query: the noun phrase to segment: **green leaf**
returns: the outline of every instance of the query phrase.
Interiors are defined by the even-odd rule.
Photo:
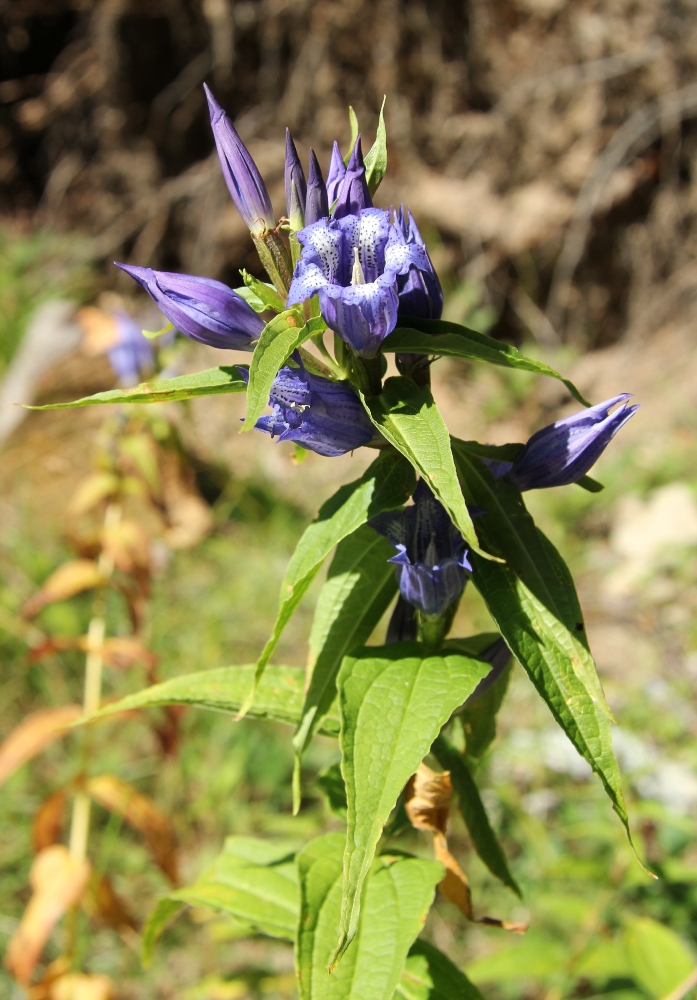
[[[184,705],[228,713],[237,714],[247,696],[254,677],[255,664],[212,669],[180,676],[150,687],[108,705],[92,715],[79,720],[78,724],[100,720],[117,713],[169,705]],[[249,713],[253,717],[297,726],[303,702],[304,671],[298,668],[272,665],[267,670],[258,687],[256,699]],[[337,736],[339,727],[338,718],[325,716],[320,730],[326,735]]]
[[[409,947],[421,929],[435,892],[435,886],[444,873],[439,863],[403,856],[383,856],[377,860],[366,882],[362,917],[355,942],[341,963],[329,974],[328,968],[337,934],[340,916],[343,836],[330,833],[310,843],[298,856],[301,897],[296,957],[301,1000],[391,1000],[404,968]]]
[[[525,356],[515,348],[497,341],[488,335],[477,332],[455,323],[442,320],[424,320],[408,318],[409,328],[399,327],[392,332],[381,345],[383,351],[457,357],[484,362],[500,366],[549,376],[562,382],[576,400],[586,406],[590,405],[570,380],[566,379],[549,366]]]
[[[143,383],[130,389],[116,389],[102,392],[70,402],[24,407],[35,410],[47,410],[116,403],[123,404],[132,403],[145,404],[174,401],[210,395],[242,392],[246,391],[246,383],[235,366],[210,369],[170,379]]]
[[[394,553],[392,546],[364,524],[339,544],[317,603],[310,638],[309,672],[310,680],[303,707],[301,721],[293,741],[296,757],[296,768],[294,784],[294,798],[299,799],[299,771],[300,760],[318,725],[336,697],[336,677],[344,655],[354,648],[365,644],[384,613],[397,590],[394,566],[388,562]]]
[[[601,492],[605,488],[603,484],[600,483],[588,475],[584,475],[581,479],[577,480],[576,484],[587,491],[593,493]]]
[[[309,320],[304,326],[298,326],[297,310],[291,309],[275,317],[265,326],[256,345],[249,370],[249,384],[247,390],[247,411],[242,430],[247,431],[253,428],[269,401],[269,395],[275,378],[280,368],[303,342],[327,327],[321,317]]]
[[[149,916],[142,933],[141,952],[141,959],[143,966],[147,968],[150,964],[156,943],[163,932],[183,911],[185,907],[184,903],[168,896],[159,899]]]
[[[362,399],[373,421],[383,435],[414,467],[425,480],[449,513],[453,522],[471,548],[485,556],[479,547],[476,534],[459,485],[447,429],[428,386],[419,388],[411,380],[404,377],[391,377],[386,380],[382,393],[378,396]]]
[[[417,939],[410,949],[405,968],[395,993],[395,1000],[483,1000],[481,993],[454,964],[449,958],[427,941]]]
[[[503,481],[495,483],[483,463],[471,456],[454,439],[453,447],[468,502],[482,507],[488,512],[478,519],[478,528],[484,543],[507,560],[506,565],[485,561],[472,554],[473,582],[482,595],[508,646],[526,670],[560,726],[600,778],[631,840],[618,766],[613,753],[610,723],[611,716],[587,644],[581,611],[571,575],[555,548],[536,527],[516,489]]]
[[[359,126],[356,114],[352,106],[349,106],[348,110],[351,133],[349,148],[347,153],[344,158],[344,163],[347,165],[359,134]]]
[[[336,762],[320,772],[317,778],[317,782],[327,801],[327,805],[332,813],[342,820],[346,819],[347,806],[346,791],[344,780],[341,771],[340,763]]]
[[[484,754],[496,737],[496,718],[508,688],[512,667],[512,659],[490,688],[473,704],[465,706],[459,717],[465,736],[465,757],[469,765],[476,768]]]
[[[375,141],[365,158],[366,181],[371,194],[375,193],[387,171],[387,137],[384,116],[386,95],[383,100],[380,112],[377,132]]]
[[[458,797],[459,806],[477,854],[495,877],[522,898],[521,892],[509,869],[504,853],[492,828],[475,782],[463,758],[442,734],[435,740],[432,750],[442,767],[450,772],[452,785]]]
[[[253,690],[241,711],[244,715],[252,700],[256,687],[286,625],[323,563],[333,548],[370,518],[381,512],[401,506],[412,493],[415,485],[412,470],[402,457],[390,451],[385,451],[376,458],[361,478],[340,488],[320,509],[317,519],[310,524],[303,534],[290,561],[281,590],[279,611],[274,628],[257,664]]]
[[[627,920],[624,935],[625,948],[632,975],[642,989],[657,1000],[667,995],[685,980],[695,968],[695,960],[688,946],[673,930],[647,917],[636,917]]]
[[[256,312],[260,313],[269,310],[279,313],[283,312],[286,307],[285,301],[273,285],[259,280],[243,269],[240,273],[243,279],[245,287],[235,289],[236,293],[242,297]]]
[[[337,947],[337,956],[341,955],[355,935],[358,925],[361,889],[371,865],[383,827],[405,784],[421,763],[444,724],[471,693],[490,668],[486,662],[454,653],[428,656],[418,643],[398,643],[383,647],[368,648],[345,658],[338,679],[341,725],[342,770],[347,790],[348,809],[340,942]]]

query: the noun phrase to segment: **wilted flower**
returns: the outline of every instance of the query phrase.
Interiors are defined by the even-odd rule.
[[[410,211],[401,206],[395,214],[395,226],[407,244],[416,244],[424,249],[428,265],[424,270],[411,266],[408,273],[398,277],[397,283],[399,302],[398,313],[400,317],[412,317],[424,319],[440,319],[443,308],[443,295],[440,283],[422,237]]]
[[[255,427],[282,441],[292,441],[323,456],[336,457],[369,443],[376,432],[358,398],[347,383],[336,381],[308,372],[298,355],[294,355],[297,367],[288,366],[281,368],[274,381],[269,400],[273,412],[258,419]],[[248,377],[245,369],[239,369],[244,376]]]
[[[504,476],[522,491],[566,485],[579,481],[593,466],[616,433],[633,415],[639,407],[625,404],[632,394],[623,393],[601,403],[559,420],[535,433],[526,444],[514,462],[490,461],[485,462],[496,479]],[[618,403],[624,404],[611,414],[610,409]]]
[[[264,323],[245,301],[226,285],[214,279],[160,271],[115,262],[118,266],[136,280],[150,295],[161,311],[175,328],[193,339],[213,347],[224,349],[251,350],[264,327]]]
[[[154,368],[154,353],[150,341],[144,336],[141,327],[125,312],[120,310],[112,314],[116,324],[117,338],[107,350],[107,355],[113,371],[123,385],[130,386],[136,384],[142,375],[147,373]]]
[[[334,218],[339,219],[348,215],[355,215],[367,208],[371,208],[373,204],[372,199],[367,183],[361,145],[361,138],[360,134],[357,138],[336,196],[336,203],[333,213]]]
[[[337,141],[333,142],[332,154],[326,183],[329,207],[331,207],[337,199],[341,185],[346,174],[346,167]]]
[[[394,225],[390,223],[388,212],[372,208],[338,219],[323,219],[297,233],[302,249],[301,259],[296,266],[287,301],[289,305],[300,303],[318,292],[321,311],[327,325],[346,341],[360,357],[371,358],[375,356],[382,340],[395,328],[398,308],[397,275],[406,274],[411,266],[423,269],[428,268],[428,258],[423,248],[415,243],[406,244]]]
[[[315,152],[310,148],[310,161],[305,210],[305,225],[308,226],[329,215],[329,206],[327,190]]]
[[[432,493],[424,480],[420,480],[413,495],[413,504],[397,511],[379,514],[368,522],[377,532],[387,538],[399,553],[389,561],[396,564],[399,587],[402,597],[427,617],[438,617],[461,596],[467,579],[467,572],[472,570],[462,536],[452,523],[445,509]]]
[[[275,222],[272,206],[265,184],[254,161],[236,131],[230,120],[216,100],[209,88],[203,84],[208,102],[212,129],[224,177],[232,199],[244,221],[254,236],[259,237],[266,231],[274,228]]]

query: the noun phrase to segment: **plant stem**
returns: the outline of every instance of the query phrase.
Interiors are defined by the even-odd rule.
[[[105,617],[106,606],[102,589],[95,596],[93,607],[93,615],[88,627],[83,702],[83,711],[86,716],[98,710],[100,705],[103,667],[103,649],[106,627]],[[80,862],[86,857],[90,822],[90,800],[84,791],[79,790],[74,797],[69,842],[70,855]],[[114,565],[113,556],[103,548],[98,561],[98,569],[105,586],[113,573]],[[106,509],[104,520],[104,530],[116,527],[121,519],[121,509],[119,505],[112,503]],[[84,772],[88,757],[88,735],[85,731],[83,735],[82,759]]]

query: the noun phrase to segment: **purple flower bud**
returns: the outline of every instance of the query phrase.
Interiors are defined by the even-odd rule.
[[[401,205],[395,216],[395,226],[403,237],[406,244],[413,244],[423,247],[429,266],[422,270],[412,266],[407,273],[398,278],[398,293],[399,301],[398,314],[400,318],[409,316],[424,319],[440,319],[443,308],[443,295],[441,285],[421,235],[410,211],[406,213]]]
[[[275,220],[269,196],[263,180],[250,154],[241,140],[230,120],[216,100],[209,88],[203,84],[208,102],[212,129],[224,177],[232,199],[244,221],[254,236],[261,236],[266,230],[275,228]]]
[[[315,152],[310,148],[309,175],[305,208],[305,225],[309,226],[323,218],[328,217],[329,211],[327,190]]]
[[[216,348],[242,350],[252,350],[265,324],[245,301],[226,285],[213,279],[175,273],[166,272],[114,262],[136,280],[149,294],[162,312],[175,328],[195,340]]]
[[[341,185],[346,174],[346,167],[336,139],[333,144],[332,154],[327,179],[327,194],[329,207],[331,207],[336,200],[338,196]]]
[[[117,339],[107,351],[107,355],[112,369],[122,384],[128,387],[137,384],[142,375],[154,369],[154,353],[151,343],[143,334],[141,329],[128,314],[123,311],[119,311],[114,314],[117,330]]]
[[[274,381],[269,400],[273,412],[257,420],[256,428],[282,441],[292,441],[323,456],[334,457],[345,454],[369,443],[374,437],[374,428],[358,398],[347,383],[335,381],[309,372],[304,366],[298,355],[293,355],[298,367],[282,367]],[[245,369],[239,369],[242,374],[248,377]]]
[[[307,190],[306,179],[290,131],[286,128],[286,153],[284,177],[287,214],[292,229],[296,231],[303,228],[305,223],[304,219]],[[295,186],[295,193],[292,191]]]
[[[356,215],[363,209],[372,207],[373,203],[366,179],[365,170],[361,146],[361,135],[357,139],[339,189],[333,215],[334,219],[340,219],[348,215]]]
[[[631,394],[623,393],[601,403],[559,420],[535,433],[526,444],[514,462],[495,461],[486,463],[496,479],[504,476],[521,491],[566,485],[577,482],[590,470],[619,429],[632,417],[639,407],[626,405]],[[610,415],[610,409],[618,403],[623,404]]]
[[[379,514],[368,522],[377,532],[387,538],[399,553],[389,561],[396,565],[399,588],[403,598],[427,617],[439,617],[452,604],[459,599],[472,568],[468,560],[462,536],[452,523],[445,509],[432,493],[424,480],[419,480],[413,496],[413,504],[398,511]]]

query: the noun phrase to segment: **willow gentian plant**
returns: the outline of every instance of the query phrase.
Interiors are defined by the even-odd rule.
[[[442,319],[443,291],[416,222],[408,208],[382,209],[372,203],[387,166],[386,132],[381,112],[376,142],[364,158],[357,125],[345,160],[335,142],[326,179],[312,150],[306,176],[290,132],[286,134],[285,216],[276,218],[264,180],[226,113],[207,90],[213,133],[225,180],[268,273],[268,283],[242,272],[243,284],[235,291],[210,278],[157,272],[144,261],[119,265],[139,282],[178,331],[214,347],[249,350],[249,364],[216,368],[79,401],[137,403],[247,392],[247,412],[242,429],[331,458],[363,447],[374,451],[366,471],[326,500],[300,538],[282,585],[278,612],[269,640],[254,664],[204,670],[155,686],[102,710],[102,715],[142,706],[187,704],[282,722],[295,727],[294,809],[301,808],[303,754],[317,732],[337,739],[341,759],[333,790],[347,829],[314,840],[299,850],[271,840],[229,840],[219,860],[194,885],[160,901],[144,934],[147,953],[169,919],[189,902],[228,912],[259,933],[295,941],[299,992],[303,1000],[477,997],[477,990],[443,953],[418,937],[438,886],[472,920],[477,920],[464,873],[447,848],[445,821],[454,792],[475,849],[489,870],[516,894],[519,888],[478,793],[475,767],[484,747],[457,749],[451,733],[475,702],[493,726],[514,658],[524,669],[558,725],[598,776],[629,836],[628,817],[611,740],[611,717],[588,645],[582,612],[569,570],[524,507],[523,491],[580,485],[592,491],[602,488],[586,475],[621,426],[636,413],[625,392],[592,407],[571,383],[551,368],[481,333]],[[582,408],[523,442],[495,447],[451,437],[430,387],[431,366],[445,356],[559,379]],[[273,662],[278,640],[311,583],[333,552],[331,567],[318,599],[310,637],[307,672]],[[467,637],[451,635],[458,605],[470,587],[479,591],[499,631]],[[406,812],[413,826],[433,835],[434,861],[416,857],[391,846]],[[378,624],[394,603],[384,644],[367,646]],[[427,754],[444,769],[439,774],[422,765]],[[400,374],[385,376],[393,354]]]

